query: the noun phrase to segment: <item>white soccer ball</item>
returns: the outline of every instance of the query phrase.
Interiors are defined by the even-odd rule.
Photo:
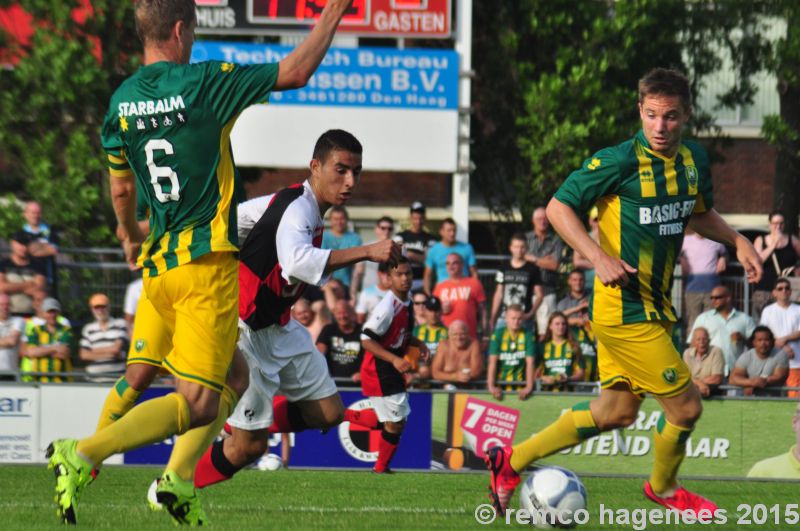
[[[274,471],[279,470],[282,466],[282,462],[281,457],[277,455],[272,453],[268,453],[260,458],[255,464],[256,468],[263,471]]]
[[[520,491],[520,507],[530,513],[532,525],[540,528],[571,527],[575,525],[575,513],[580,510],[585,510],[587,506],[587,493],[584,486],[576,474],[566,468],[552,466],[535,469],[522,485]]]

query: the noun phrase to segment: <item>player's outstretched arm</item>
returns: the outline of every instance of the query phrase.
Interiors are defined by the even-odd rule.
[[[714,208],[702,213],[693,213],[689,221],[689,227],[699,234],[704,237],[736,248],[737,258],[744,268],[749,282],[754,283],[760,281],[763,271],[762,262],[757,252],[749,240],[729,226]]]
[[[601,248],[589,235],[580,219],[572,208],[553,197],[549,203],[546,210],[548,219],[555,230],[568,245],[589,259],[595,268],[597,276],[605,286],[614,287],[627,284],[630,274],[635,274],[637,270],[619,258],[613,258],[604,252]]]
[[[402,251],[401,246],[392,240],[385,240],[369,244],[350,248],[331,251],[324,273],[328,274],[338,269],[352,265],[362,261],[383,262],[391,262],[396,261],[400,258]]]
[[[274,90],[284,90],[298,88],[305,86],[321,62],[330,46],[334,35],[339,23],[353,0],[329,0],[325,6],[317,23],[307,38],[285,58],[279,64],[279,71]]]

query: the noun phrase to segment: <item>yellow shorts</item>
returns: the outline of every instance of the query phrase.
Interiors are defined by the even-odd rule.
[[[172,349],[172,336],[164,321],[153,306],[149,299],[145,290],[143,288],[135,312],[134,327],[132,332],[130,348],[128,353],[127,364],[140,363],[161,367],[164,360]]]
[[[592,328],[598,340],[598,365],[601,387],[607,388],[619,382],[625,382],[635,394],[649,393],[657,396],[670,397],[681,393],[691,384],[691,372],[672,343],[671,335],[672,323],[657,321],[609,326],[592,322]]]
[[[213,252],[156,276],[144,278],[144,291],[172,337],[173,348],[163,361],[163,367],[180,379],[196,383],[217,391],[222,391],[238,337],[238,261],[231,252]]]

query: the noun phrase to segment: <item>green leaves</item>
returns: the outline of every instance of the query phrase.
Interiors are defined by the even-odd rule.
[[[73,15],[85,2],[78,1],[24,0],[19,3],[34,19],[34,33],[29,43],[18,43],[22,54],[14,68],[0,70],[0,149],[9,166],[0,183],[18,198],[39,200],[44,208],[44,221],[60,229],[64,246],[81,246],[112,243],[115,222],[107,191],[107,174],[99,141],[99,128],[111,95],[117,84],[136,67],[138,43],[133,26],[132,2],[92,1],[92,8],[84,23],[78,23]],[[10,37],[0,36],[1,43]]]

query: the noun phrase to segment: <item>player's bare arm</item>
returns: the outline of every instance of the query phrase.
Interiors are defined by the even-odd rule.
[[[400,245],[390,240],[385,240],[366,245],[344,249],[331,251],[325,271],[326,274],[341,268],[365,261],[380,262],[393,262],[398,260],[402,253],[402,249]]]
[[[702,236],[720,243],[735,247],[737,258],[744,268],[749,282],[754,284],[760,280],[763,272],[761,260],[756,250],[749,240],[728,225],[715,209],[710,209],[703,213],[693,213],[689,221],[689,227]]]
[[[321,62],[330,46],[339,23],[353,0],[329,0],[325,6],[317,23],[312,31],[306,39],[285,58],[279,64],[279,71],[275,86],[275,90],[284,90],[304,87]]]
[[[124,230],[127,237],[123,242],[125,253],[126,261],[132,264],[136,261],[141,243],[144,239],[144,235],[136,219],[136,193],[135,178],[132,174],[128,176],[110,176],[110,188],[113,207],[119,224]]]
[[[374,357],[393,365],[396,370],[402,374],[411,372],[412,368],[410,363],[403,358],[393,354],[384,348],[376,341],[372,339],[362,339],[362,345],[364,349],[372,353]]]
[[[616,287],[627,284],[630,275],[635,274],[637,270],[619,258],[613,258],[604,252],[600,246],[589,235],[580,219],[573,209],[556,198],[552,198],[547,207],[547,216],[552,226],[565,242],[574,249],[589,259],[596,269],[596,275],[605,286]]]

